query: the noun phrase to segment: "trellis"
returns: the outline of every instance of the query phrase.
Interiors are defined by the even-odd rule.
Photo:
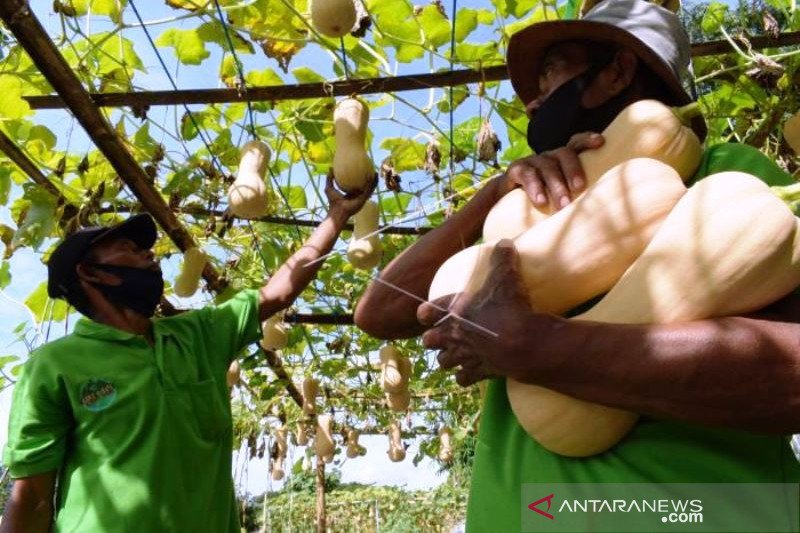
[[[272,101],[393,92],[455,86],[508,79],[504,64],[482,68],[367,79],[348,79],[330,82],[234,89],[209,89],[90,94],[83,86],[43,27],[24,0],[6,0],[0,3],[0,16],[58,95],[25,96],[32,109],[68,109],[84,128],[92,140],[147,212],[151,213],[170,240],[182,251],[196,244],[193,238],[177,217],[176,212],[196,216],[231,217],[226,211],[196,208],[172,209],[158,192],[142,166],[136,162],[119,134],[102,114],[99,108],[128,106],[142,111],[152,106]],[[58,189],[8,137],[0,131],[0,148],[30,179],[63,203],[67,218],[78,215],[80,209],[66,200]],[[293,313],[286,316],[286,322],[343,325],[352,324],[352,314],[311,314]],[[302,395],[275,353],[266,352],[266,360],[295,403],[302,406]],[[753,49],[800,44],[800,32],[791,32],[772,37],[755,37],[748,41]],[[734,50],[731,39],[692,44],[692,55],[696,57],[722,54]],[[224,279],[212,265],[207,264],[203,274],[209,290],[217,293],[225,288]],[[271,216],[267,216],[258,220],[268,223],[312,227],[317,221]],[[402,227],[386,227],[381,232],[408,235],[424,233],[428,228]],[[324,463],[318,466],[318,480],[324,476]]]

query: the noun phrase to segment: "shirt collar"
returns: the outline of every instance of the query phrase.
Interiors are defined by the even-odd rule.
[[[74,333],[80,336],[91,338],[113,341],[126,341],[132,339],[139,338],[142,336],[104,324],[92,320],[84,317],[77,322],[74,329]]]

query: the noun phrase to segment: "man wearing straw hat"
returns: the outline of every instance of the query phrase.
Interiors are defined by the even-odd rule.
[[[800,466],[793,456],[787,435],[800,430],[800,301],[789,296],[758,316],[728,318],[662,326],[588,323],[537,313],[530,309],[517,274],[517,253],[510,241],[501,242],[493,251],[491,276],[477,295],[457,304],[456,313],[499,334],[493,338],[460,320],[443,320],[448,301],[435,306],[398,294],[396,287],[423,299],[440,264],[479,238],[487,212],[508,190],[522,186],[534,203],[560,209],[586,186],[577,153],[603,145],[602,131],[626,105],[649,97],[673,106],[691,102],[681,83],[689,63],[690,43],[675,13],[642,0],[605,0],[591,9],[581,21],[540,22],[513,35],[508,48],[508,68],[514,89],[531,115],[527,141],[536,154],[513,163],[502,177],[492,180],[462,209],[391,262],[381,274],[381,283],[371,283],[356,310],[356,324],[379,338],[402,338],[422,334],[426,346],[440,350],[439,361],[444,369],[457,369],[456,380],[464,387],[491,377],[483,404],[467,520],[468,531],[520,531],[531,520],[558,523],[546,494],[526,494],[525,483],[798,483]],[[551,453],[534,441],[517,422],[508,403],[504,377],[546,387],[584,400],[644,414],[639,423],[617,446],[600,455],[576,460]],[[740,170],[760,177],[771,185],[790,184],[792,179],[753,147],[726,144],[707,148],[693,181],[721,171]],[[759,502],[783,524],[796,518],[798,497],[787,494],[785,499]],[[702,120],[695,120],[692,127],[703,139],[706,131]],[[742,512],[758,508],[751,500]]]

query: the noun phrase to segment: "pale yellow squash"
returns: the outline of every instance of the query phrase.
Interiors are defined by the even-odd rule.
[[[533,307],[544,312],[560,314],[608,290],[646,246],[664,219],[686,190],[678,174],[665,164],[649,159],[635,159],[615,166],[582,196],[565,208],[529,229],[513,241],[520,255],[520,272]],[[446,261],[438,270],[429,289],[429,300],[466,291],[473,292],[482,286],[488,274],[489,258],[495,244],[482,244],[463,250]]]
[[[787,143],[792,149],[796,155],[800,156],[800,111],[798,111],[783,124],[783,136]]]
[[[183,297],[189,297],[195,294],[198,288],[201,275],[208,260],[207,256],[203,251],[196,247],[191,247],[184,252],[183,260],[180,274],[176,279],[173,289],[176,296]]]
[[[387,451],[390,461],[395,462],[399,462],[403,461],[406,455],[406,451],[401,439],[401,432],[399,424],[396,422],[392,422],[389,431],[389,450]]]
[[[272,205],[271,192],[264,180],[271,155],[269,147],[263,142],[255,140],[247,143],[241,150],[241,156],[237,176],[235,181],[228,190],[229,206],[230,211],[236,216],[249,219],[256,218],[266,215]]]
[[[382,248],[379,235],[375,233],[378,229],[379,217],[379,209],[377,203],[371,200],[366,202],[360,210],[354,216],[354,228],[353,235],[347,250],[347,256],[350,263],[356,268],[364,270],[372,269],[379,264],[382,254]]]
[[[800,244],[799,221],[782,200],[759,179],[741,172],[726,172],[707,177],[691,188],[670,213],[645,250],[599,303],[576,319],[615,323],[669,323],[740,314],[757,310],[789,293],[800,284]],[[520,424],[532,437],[549,450],[563,455],[580,457],[601,453],[616,444],[638,420],[635,414],[578,400],[550,390],[506,380],[510,404]]]
[[[369,109],[361,100],[354,98],[348,98],[340,101],[334,111],[334,125],[335,147],[333,162],[333,172],[336,183],[344,192],[353,193],[364,190],[375,176],[374,166],[366,151],[365,146]]]
[[[353,28],[355,24],[357,15],[356,8],[353,0],[311,0],[311,19],[313,27],[322,34],[329,37],[336,38],[342,37],[348,34]]]
[[[587,186],[591,186],[610,169],[627,160],[641,157],[656,159],[674,168],[684,180],[692,176],[698,167],[702,153],[701,142],[689,126],[690,120],[698,111],[695,104],[679,109],[671,108],[656,100],[641,100],[625,108],[603,132],[605,143],[602,147],[582,152],[578,155],[587,179]],[[489,242],[505,238],[514,238],[552,213],[550,205],[540,208],[535,206],[522,189],[514,189],[503,197],[490,211],[484,223],[483,230],[484,241]]]

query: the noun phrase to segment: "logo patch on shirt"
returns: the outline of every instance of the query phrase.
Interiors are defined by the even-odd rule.
[[[94,412],[98,412],[106,409],[112,405],[116,399],[117,395],[117,391],[113,384],[108,381],[101,379],[92,379],[85,383],[81,388],[79,396],[81,404],[90,411]]]

